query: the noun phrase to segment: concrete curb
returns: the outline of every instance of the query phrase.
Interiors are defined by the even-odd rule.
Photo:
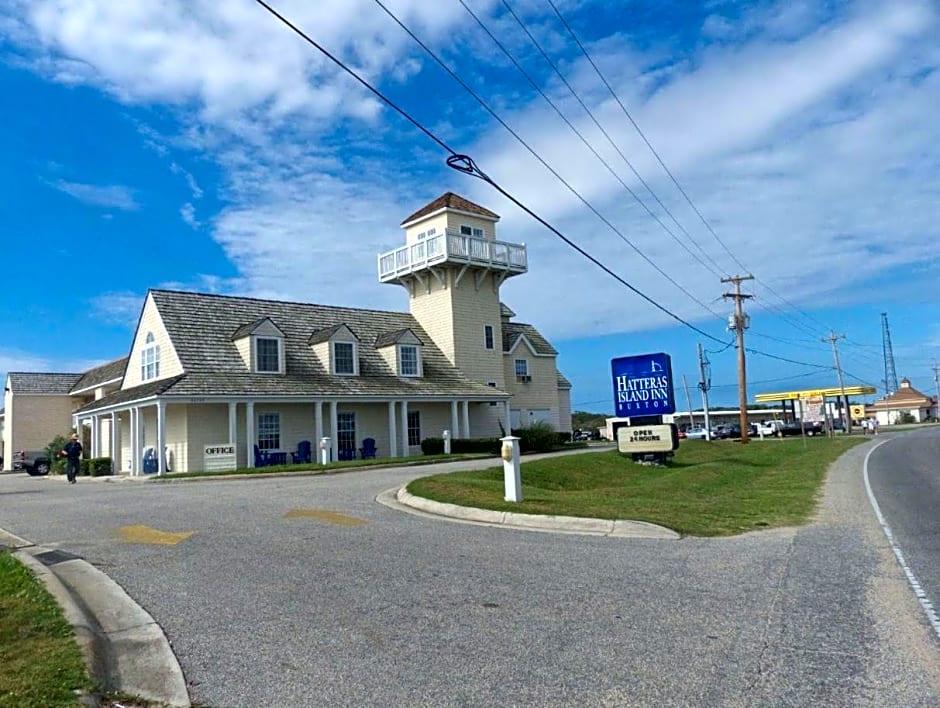
[[[15,549],[14,555],[35,573],[60,605],[67,620],[73,628],[90,674],[103,690],[142,698],[168,708],[188,708],[191,704],[182,671],[162,630],[152,617],[113,580],[88,562],[57,549],[35,545],[0,529],[0,543]]]
[[[378,501],[390,506],[389,501],[438,517],[465,522],[502,526],[522,530],[554,531],[555,532],[628,538],[644,538],[674,540],[682,538],[676,531],[654,524],[640,521],[601,519],[565,516],[536,515],[488,510],[437,502],[410,494],[403,485],[398,491],[391,490],[379,496]]]

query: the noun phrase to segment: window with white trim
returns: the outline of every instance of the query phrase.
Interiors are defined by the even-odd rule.
[[[527,359],[514,359],[514,368],[516,377],[518,381],[526,381],[530,380],[528,369],[528,363]]]
[[[489,324],[484,324],[484,348],[487,350],[492,350],[495,348],[494,331],[494,327]]]
[[[145,341],[146,346],[141,352],[141,380],[146,381],[158,378],[160,374],[160,346],[155,343],[155,338],[152,332],[148,332]]]
[[[408,446],[417,446],[421,444],[420,415],[420,411],[413,411],[409,410],[407,418],[407,426]]]
[[[399,345],[399,372],[402,377],[416,377],[420,375],[419,350],[416,345]]]
[[[352,342],[333,342],[333,357],[334,373],[344,375],[353,375],[356,373],[355,360],[355,344]]]
[[[281,448],[280,441],[280,418],[279,413],[260,413],[257,417],[257,443],[260,450],[273,450]]]
[[[281,343],[279,339],[267,337],[257,337],[255,340],[256,372],[261,373],[281,373],[280,347]]]
[[[460,227],[460,234],[464,236],[471,236],[480,238],[484,237],[484,231],[482,228],[469,226],[469,225],[462,224]]]
[[[356,446],[356,437],[355,412],[339,412],[337,415],[337,447],[341,450],[355,450]]]

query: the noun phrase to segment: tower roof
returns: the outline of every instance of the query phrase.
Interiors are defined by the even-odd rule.
[[[494,221],[500,219],[499,215],[452,192],[447,192],[407,217],[401,222],[402,226],[444,209],[449,209],[473,214]]]

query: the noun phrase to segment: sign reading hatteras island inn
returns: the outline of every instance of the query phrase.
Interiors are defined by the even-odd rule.
[[[620,417],[631,417],[668,414],[675,411],[674,394],[670,355],[663,353],[653,353],[644,355],[616,358],[611,361],[615,410],[615,416]]]

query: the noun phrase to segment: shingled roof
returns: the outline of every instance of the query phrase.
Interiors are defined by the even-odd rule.
[[[469,396],[492,399],[508,396],[481,383],[471,381],[445,357],[411,314],[405,313],[161,290],[151,290],[151,295],[185,372],[159,394],[196,396],[215,395],[299,397],[320,396],[353,397],[438,397]],[[286,373],[282,375],[255,374],[248,371],[230,334],[245,324],[255,322],[269,316],[284,333]],[[327,331],[343,323],[360,336],[358,348],[359,376],[335,376],[325,371],[309,342],[312,334]],[[374,345],[376,334],[410,329],[422,343],[422,377],[409,378],[396,376]],[[118,392],[86,406],[87,411],[122,402],[127,392]]]
[[[122,380],[129,357],[123,357],[93,368],[83,373],[80,378],[71,388],[72,392],[88,389],[99,386],[104,383]]]
[[[83,374],[67,373],[15,372],[9,372],[8,377],[10,388],[14,394],[37,395],[68,395],[72,388],[81,378]]]
[[[545,355],[557,355],[557,351],[552,346],[532,325],[523,323],[503,322],[503,348],[504,352],[510,352],[520,338],[524,335],[534,349],[536,354]]]
[[[404,225],[445,208],[475,214],[490,219],[497,220],[501,218],[495,213],[452,192],[447,192],[404,219],[400,224]]]
[[[902,379],[898,390],[866,407],[871,410],[899,410],[919,408],[927,408],[933,406],[933,398],[912,387],[908,378]]]

